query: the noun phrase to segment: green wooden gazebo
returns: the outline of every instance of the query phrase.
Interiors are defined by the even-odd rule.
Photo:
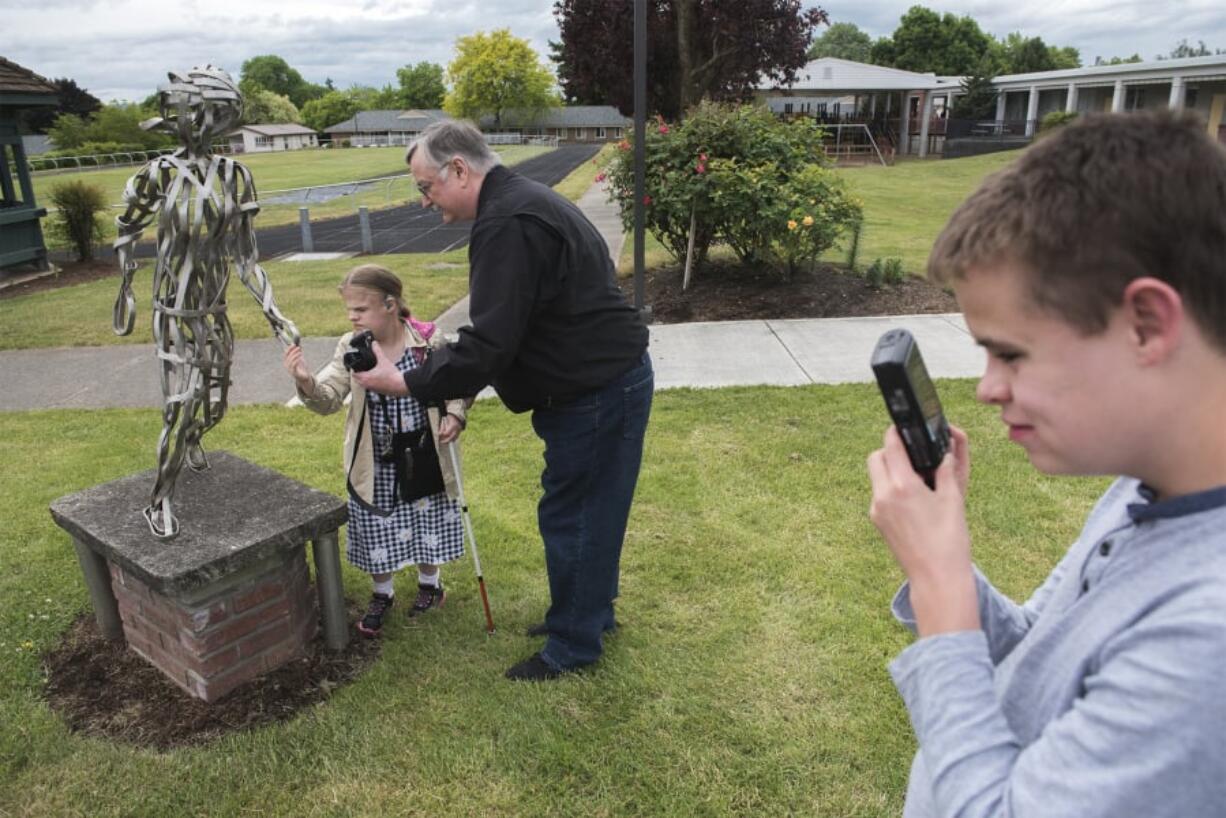
[[[36,203],[20,132],[19,114],[22,109],[38,106],[53,106],[58,104],[56,88],[44,78],[0,56],[0,269],[21,265],[31,265],[44,270],[47,265],[47,253],[40,222],[47,210]]]

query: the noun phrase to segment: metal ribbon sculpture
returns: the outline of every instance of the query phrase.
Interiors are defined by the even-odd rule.
[[[212,152],[212,139],[225,134],[242,116],[242,96],[226,71],[207,66],[189,71],[186,77],[172,72],[158,90],[162,116],[141,123],[142,128],[175,134],[185,147],[149,162],[127,181],[124,197],[127,211],[117,218],[118,237],[114,244],[123,277],[113,314],[114,333],[128,336],[135,323],[135,302],[130,285],[137,266],[132,254],[142,231],[157,219],[157,250],[153,281],[153,335],[159,360],[163,403],[163,428],[158,444],[158,471],[149,506],[143,512],[155,537],[172,538],[179,532],[172,506],[176,480],[184,462],[195,471],[209,466],[200,443],[202,436],[221,420],[226,410],[234,343],[225,300],[232,259],[242,282],[259,303],[276,336],[285,344],[297,344],[300,336],[294,324],[277,310],[268,276],[259,264],[252,220],[259,210],[252,174],[242,164]]]

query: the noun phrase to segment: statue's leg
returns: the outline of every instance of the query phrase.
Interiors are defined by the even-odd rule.
[[[162,293],[163,285],[174,280],[166,275],[164,281],[159,280],[154,305],[154,335],[161,366],[161,384],[163,396],[163,429],[159,439],[157,475],[146,516],[155,536],[169,538],[178,534],[178,524],[173,512],[173,499],[177,479],[187,455],[199,437],[197,413],[204,384],[198,361],[200,356],[196,340],[199,320],[183,315],[184,309],[167,306],[162,297],[175,297],[174,293]],[[191,298],[175,298],[180,303],[193,303]]]

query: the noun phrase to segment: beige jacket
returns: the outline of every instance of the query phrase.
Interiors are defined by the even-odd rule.
[[[351,378],[343,363],[343,356],[350,348],[351,331],[340,338],[331,361],[315,375],[313,390],[308,393],[298,386],[297,394],[307,408],[321,415],[334,413],[341,408],[347,395],[352,395],[346,418],[343,449],[343,467],[359,497],[365,502],[374,504],[374,461],[369,411],[362,413],[366,402],[366,391]],[[453,499],[458,497],[458,486],[449,451],[438,441],[440,414],[436,408],[431,407],[426,410],[438,454],[447,494]],[[443,343],[441,332],[436,332],[428,343],[411,325],[405,323],[408,348],[438,347]],[[446,402],[447,413],[466,423],[466,403],[463,399]],[[358,435],[359,418],[363,423],[358,448],[354,451],[354,442]],[[458,440],[455,445],[457,461],[460,455]]]

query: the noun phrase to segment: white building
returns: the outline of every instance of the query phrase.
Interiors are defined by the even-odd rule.
[[[308,127],[297,124],[269,124],[267,125],[245,125],[230,132],[227,136],[231,151],[235,153],[246,153],[291,150],[315,147],[319,145],[317,134]]]
[[[1163,107],[1194,110],[1206,120],[1208,133],[1226,143],[1226,55],[1210,56],[998,76],[992,82],[998,93],[995,117],[979,122],[956,122],[946,116],[961,91],[962,78],[918,73],[825,57],[808,63],[788,89],[761,84],[756,91],[757,98],[782,115],[811,116],[822,122],[862,122],[872,125],[876,137],[901,154],[941,153],[946,137],[997,138],[1023,144],[1033,136],[1042,117],[1053,111],[1088,112],[1119,112]]]

